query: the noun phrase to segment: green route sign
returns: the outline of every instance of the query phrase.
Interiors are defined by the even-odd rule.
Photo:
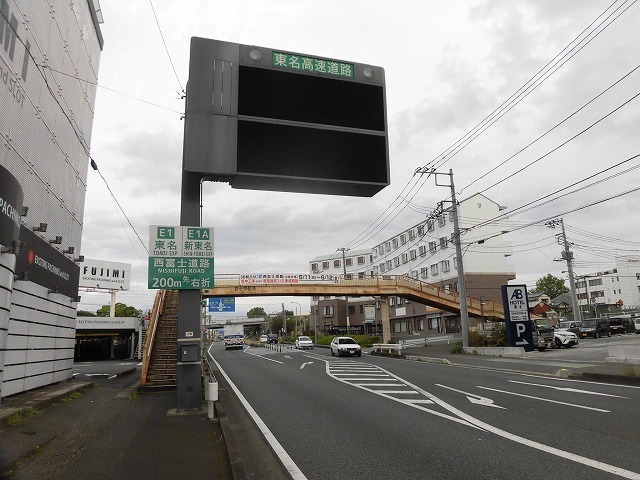
[[[212,288],[214,283],[213,227],[166,226],[152,225],[150,229],[149,240],[148,289],[195,289]]]
[[[354,75],[354,65],[350,63],[346,63],[338,61],[299,55],[291,54],[276,51],[272,51],[272,66],[281,67],[297,70],[322,73],[352,78]]]

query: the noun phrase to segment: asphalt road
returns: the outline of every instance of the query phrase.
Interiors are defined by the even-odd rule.
[[[609,478],[640,478],[640,429],[640,388],[570,381],[563,379],[365,356],[358,358],[334,358],[324,348],[305,351],[287,350],[280,352],[258,348],[225,351],[220,344],[213,344],[211,352],[221,371],[235,387],[269,435],[273,434],[272,448],[281,455],[295,479],[323,479],[332,478],[413,480],[427,477],[443,479],[554,478],[604,479]],[[555,352],[564,356],[590,348],[584,339],[578,348]]]

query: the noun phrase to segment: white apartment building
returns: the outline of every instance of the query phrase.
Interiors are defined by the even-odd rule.
[[[406,274],[425,282],[442,286],[447,291],[458,292],[458,268],[455,245],[452,241],[454,228],[452,207],[450,207],[435,217],[427,219],[404,230],[383,241],[373,248],[373,274],[401,275]],[[500,223],[488,222],[498,216],[503,207],[481,194],[476,194],[459,202],[458,211],[459,228],[461,232],[465,280],[468,295],[473,297],[501,301],[500,286],[515,278],[514,267],[507,264],[506,259],[510,254],[510,245],[502,240]],[[486,222],[484,226],[472,228]]]
[[[580,308],[585,318],[616,313],[626,310],[640,310],[640,256],[623,256],[616,259],[616,267],[608,270],[584,275],[577,275],[576,287]]]
[[[310,273],[321,273],[341,275],[346,274],[361,277],[374,274],[372,262],[373,258],[371,249],[355,250],[353,251],[345,249],[345,251],[337,250],[334,254],[319,256],[310,261]]]
[[[458,292],[458,265],[455,253],[455,246],[451,241],[454,229],[452,208],[444,209],[439,216],[427,219],[400,231],[376,245],[373,249],[344,253],[347,273],[361,276],[376,275],[409,275],[421,281],[440,286],[447,291]],[[499,215],[503,207],[481,194],[475,194],[459,202],[458,209],[460,231],[468,233],[462,235],[463,259],[467,295],[483,300],[501,301],[500,287],[515,279],[514,267],[507,264],[506,258],[510,255],[510,245],[502,240],[502,229],[499,224],[490,221]],[[434,334],[457,331],[460,322],[458,316],[399,298],[391,297],[388,302],[393,336]],[[359,331],[367,333],[376,332],[380,316],[380,302],[372,298],[345,298],[346,305],[337,305],[335,299],[314,297],[311,303],[311,310],[321,330],[328,330],[323,325],[331,325],[341,331],[346,324],[343,312],[352,312],[350,329],[357,328],[358,320],[364,318],[361,314],[366,305],[375,305],[376,317],[373,328],[363,325]],[[331,255],[319,256],[310,261],[310,272],[344,274],[341,250]],[[488,225],[476,227],[484,222]]]

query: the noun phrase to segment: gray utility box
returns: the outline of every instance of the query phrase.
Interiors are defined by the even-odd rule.
[[[179,342],[179,362],[196,362],[200,361],[200,347],[199,342]]]

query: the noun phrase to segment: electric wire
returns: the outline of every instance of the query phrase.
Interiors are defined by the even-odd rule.
[[[149,0],[150,5],[161,37],[167,56],[181,91],[184,92],[180,79],[178,75],[170,54],[157,16],[153,4],[152,0]]]

